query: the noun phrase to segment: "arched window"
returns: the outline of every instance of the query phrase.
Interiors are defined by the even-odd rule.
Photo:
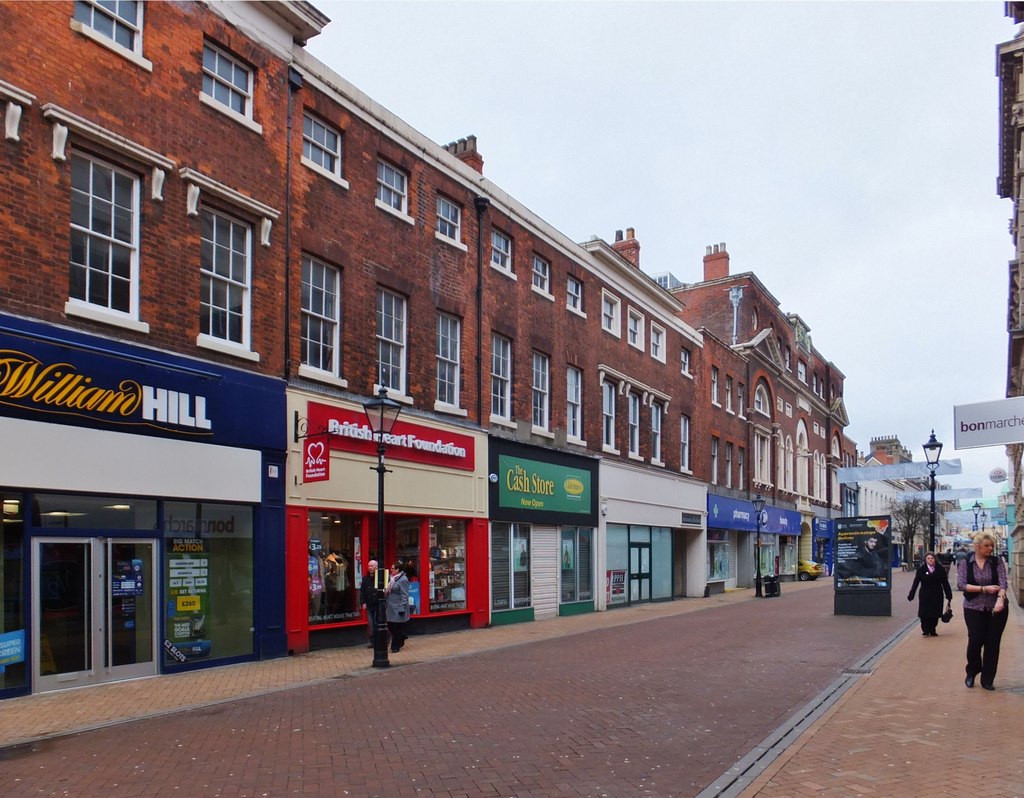
[[[796,492],[801,496],[809,496],[810,483],[809,470],[811,466],[806,427],[801,420],[798,425],[797,434],[796,469]]]
[[[771,406],[767,391],[762,383],[756,387],[754,399],[754,410],[766,416],[770,416],[771,410]]]
[[[838,506],[840,501],[840,487],[835,466],[831,472],[831,502],[833,506]],[[832,442],[832,461],[837,468],[841,461],[839,440],[836,436]]]
[[[784,490],[793,491],[794,461],[794,450],[792,436],[787,436],[785,448],[785,479],[783,483]]]

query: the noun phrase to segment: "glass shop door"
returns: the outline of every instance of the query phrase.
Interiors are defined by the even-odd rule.
[[[33,540],[33,613],[32,625],[33,693],[155,675],[157,671],[158,617],[156,613],[155,541],[103,538],[60,538],[38,537]]]
[[[629,545],[630,558],[629,589],[629,599],[630,603],[651,601],[652,597],[651,578],[651,545],[647,543],[631,543]]]

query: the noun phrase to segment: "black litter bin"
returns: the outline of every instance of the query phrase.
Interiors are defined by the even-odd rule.
[[[765,597],[780,597],[781,594],[779,577],[774,575],[771,575],[763,577],[763,591]]]

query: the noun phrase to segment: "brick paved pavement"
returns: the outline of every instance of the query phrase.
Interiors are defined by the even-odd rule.
[[[742,798],[845,798],[855,796],[899,797],[1020,798],[1024,795],[1024,611],[1011,602],[1011,615],[1002,642],[999,671],[994,692],[964,687],[966,631],[959,608],[960,595],[954,592],[957,614],[950,624],[939,626],[939,638],[924,638],[913,628],[870,674],[842,696],[837,703],[740,794]]]
[[[830,582],[783,586],[783,598],[746,603],[751,591],[516,626],[414,638],[389,671],[373,671],[367,649],[350,649],[7,701],[0,705],[0,745],[23,742],[0,752],[0,795],[262,795],[569,796],[694,796],[867,650],[908,623],[913,608],[901,600],[892,619],[838,619],[832,616]],[[848,763],[804,765],[788,753],[744,795],[805,795],[807,788],[830,795],[910,795],[907,782],[851,782],[873,792],[852,792]],[[926,640],[912,634],[840,702],[844,708],[873,681],[889,682],[890,663],[916,641],[964,650],[953,635]],[[1014,701],[1011,665],[1020,664],[1021,634],[1008,630],[1001,679],[1008,689],[969,698]],[[963,666],[929,659],[930,679],[969,694],[957,677]],[[802,751],[828,724],[818,724],[792,747]],[[916,717],[898,716],[903,737],[916,733]],[[865,721],[864,709],[851,723],[859,750]],[[41,737],[91,727],[90,733],[39,741]],[[127,718],[147,715],[152,719],[102,728]],[[894,596],[905,596],[904,575],[898,575]],[[987,748],[979,744],[975,759],[981,769]],[[869,737],[891,734],[877,724]],[[855,772],[870,776],[863,762]],[[880,714],[871,706],[867,721]]]

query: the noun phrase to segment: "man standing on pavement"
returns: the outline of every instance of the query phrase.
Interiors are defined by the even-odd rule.
[[[373,648],[376,625],[376,610],[378,598],[374,586],[374,577],[378,564],[376,560],[370,559],[367,564],[367,572],[363,577],[360,587],[360,597],[362,606],[366,613],[368,621],[368,648]]]

